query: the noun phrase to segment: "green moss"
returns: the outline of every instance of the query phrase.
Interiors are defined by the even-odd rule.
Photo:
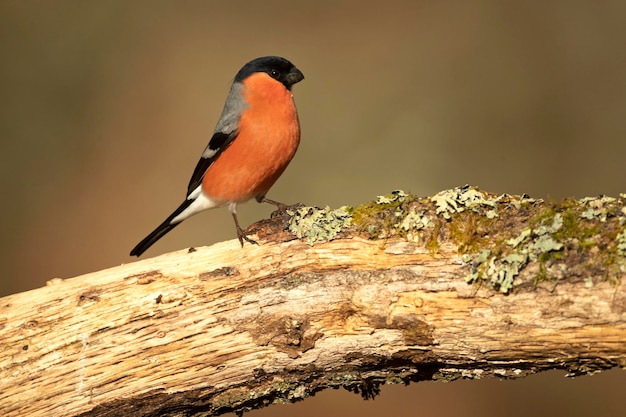
[[[533,284],[535,287],[540,284],[539,283],[552,280],[551,279],[551,278],[547,271],[545,262],[543,262],[539,264],[539,269],[533,280]]]
[[[349,211],[352,216],[352,223],[356,228],[358,232],[364,234],[371,239],[386,238],[392,235],[399,235],[404,237],[411,229],[411,225],[423,224],[422,213],[413,212],[407,220],[407,205],[416,198],[400,190],[397,190],[388,195],[382,196],[378,196],[375,201],[365,203],[353,208]]]
[[[540,262],[540,273],[547,275],[546,263],[555,259],[560,259],[560,251],[564,248],[563,244],[555,238],[555,234],[563,227],[563,216],[551,208],[541,211],[535,216],[535,220],[528,223],[535,226],[522,229],[518,234],[506,239],[502,238],[486,256],[484,251],[474,258],[470,256],[468,260],[472,268],[470,274],[465,278],[469,282],[477,282],[485,280],[500,291],[505,293],[511,291],[515,279],[529,262]]]
[[[441,241],[455,243],[469,269],[466,279],[471,283],[486,282],[503,293],[512,289],[516,279],[531,262],[536,264],[534,283],[553,280],[562,275],[563,267],[579,268],[574,274],[606,275],[607,279],[618,279],[626,270],[626,194],[617,199],[609,197],[587,198],[579,200],[567,199],[559,203],[533,199],[525,195],[518,196],[489,194],[474,187],[464,186],[441,192],[430,198],[419,198],[399,190],[359,206],[337,209],[302,208],[293,212],[290,227],[291,231],[311,244],[330,240],[349,228],[352,233],[371,239],[403,238],[422,245],[431,253],[437,253]]]
[[[556,263],[569,262],[571,268],[587,268],[583,273],[591,275],[605,274],[608,280],[617,280],[626,269],[626,235],[622,235],[626,212],[624,205],[624,197],[620,195],[620,200],[609,197],[587,198],[579,200],[567,199],[557,204],[553,203],[539,209],[530,215],[527,221],[528,227],[505,241],[510,248],[504,247],[496,241],[489,253],[489,257],[485,259],[484,252],[470,250],[470,256],[465,258],[471,266],[471,272],[466,279],[471,282],[486,280],[505,293],[512,288],[513,278],[531,262],[538,263],[538,271],[533,279],[535,284],[556,279],[551,272]],[[619,254],[620,237],[623,237],[623,252]],[[602,271],[602,264],[607,268]]]
[[[623,258],[626,257],[626,229],[622,229],[621,232],[618,233],[616,237],[616,249],[617,255]]]
[[[426,249],[432,254],[437,253],[440,248],[439,238],[438,237],[441,231],[442,225],[439,221],[434,222],[434,226],[432,231],[428,237],[425,244]]]
[[[600,229],[595,222],[586,219],[581,216],[580,208],[577,209],[573,208],[568,208],[561,213],[562,216],[563,226],[560,230],[555,233],[555,238],[560,240],[569,239],[577,239],[582,243],[587,244],[588,240],[598,235]]]
[[[478,251],[486,245],[492,243],[494,235],[494,226],[496,223],[494,219],[468,212],[463,212],[451,218],[448,224],[450,238],[456,243],[460,254]]]

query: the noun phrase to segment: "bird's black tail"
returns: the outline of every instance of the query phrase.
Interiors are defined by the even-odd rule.
[[[182,220],[172,224],[172,220],[176,217],[190,205],[194,200],[185,200],[169,217],[152,232],[140,242],[131,250],[130,255],[139,257],[143,253],[162,237],[178,225]]]

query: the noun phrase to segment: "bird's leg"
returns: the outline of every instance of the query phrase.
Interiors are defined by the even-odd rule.
[[[265,196],[261,196],[263,197],[258,197],[256,198],[257,202],[262,203],[268,203],[273,205],[276,206],[278,211],[283,212],[287,209],[288,205],[283,203],[272,200],[265,198]]]
[[[240,226],[238,220],[236,212],[232,212],[232,215],[236,226],[237,236],[239,240],[242,247],[243,249],[244,241],[244,240],[252,244],[258,245],[258,243],[252,239],[247,236],[244,231]]]

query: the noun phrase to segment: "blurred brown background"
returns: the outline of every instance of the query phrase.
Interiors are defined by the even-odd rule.
[[[333,206],[357,204],[397,188],[423,195],[470,182],[492,192],[527,193],[541,198],[625,193],[623,168],[626,152],[626,3],[622,1],[587,2],[558,1],[520,2],[490,0],[405,2],[181,1],[1,1],[0,6],[0,111],[2,203],[0,207],[0,296],[41,286],[52,277],[69,277],[132,261],[127,252],[184,199],[187,182],[220,114],[233,75],[246,61],[273,53],[287,57],[303,71],[307,79],[293,88],[304,131],[299,154],[268,196],[281,201]],[[355,395],[330,390],[297,405],[272,407],[252,415],[320,415],[370,414],[470,416],[525,415],[614,416],[623,414],[624,372],[615,371],[571,381],[554,372],[516,381],[422,383],[408,387],[387,387],[375,402],[365,402]],[[189,219],[147,252],[146,256],[236,238],[228,211],[216,210]],[[273,208],[251,203],[238,210],[244,225],[267,216]]]

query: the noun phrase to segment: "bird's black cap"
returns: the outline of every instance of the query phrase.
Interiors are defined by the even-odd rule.
[[[235,82],[241,82],[254,73],[262,72],[266,73],[283,84],[289,91],[293,85],[303,80],[304,76],[300,70],[294,66],[291,62],[284,58],[276,56],[265,56],[253,60],[244,65],[239,71],[235,77]]]

